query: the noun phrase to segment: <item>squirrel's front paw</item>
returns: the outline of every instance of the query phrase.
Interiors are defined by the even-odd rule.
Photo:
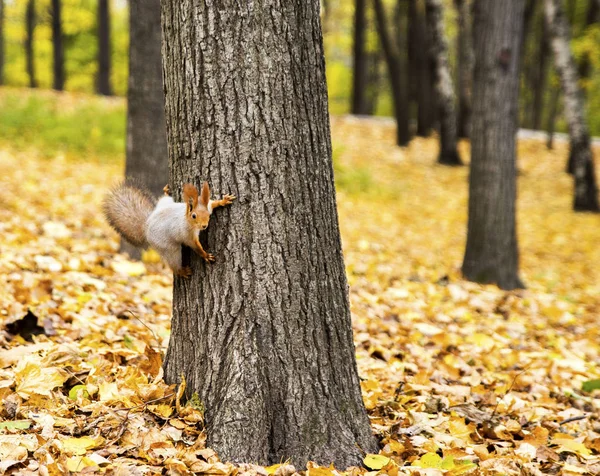
[[[203,257],[206,263],[210,263],[215,261],[215,257],[211,254],[209,253],[205,253]]]
[[[187,266],[185,267],[183,267],[178,270],[175,271],[175,275],[176,274],[179,276],[186,278],[190,278],[192,274],[192,270],[191,267]]]
[[[224,205],[229,205],[237,198],[233,195],[228,194],[224,196],[222,200],[224,203]]]
[[[170,188],[170,187],[167,183],[163,189],[163,191],[166,196],[170,196],[171,195]]]

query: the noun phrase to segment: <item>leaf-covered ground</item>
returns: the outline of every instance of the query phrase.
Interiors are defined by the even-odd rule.
[[[600,245],[600,216],[571,213],[571,180],[564,172],[566,144],[550,154],[539,141],[520,143],[518,220],[522,276],[529,289],[511,293],[461,280],[459,271],[465,243],[468,169],[435,166],[436,141],[416,139],[406,151],[394,147],[392,125],[341,118],[332,121],[340,219],[350,285],[357,356],[366,407],[383,448],[380,455],[366,457],[366,467],[350,469],[351,473],[441,475],[600,474],[600,393],[588,382],[600,378]],[[61,474],[77,472],[120,474],[193,474],[291,474],[293,467],[236,466],[220,461],[205,444],[201,409],[179,403],[175,390],[161,381],[161,353],[168,343],[172,278],[165,267],[151,258],[143,266],[117,254],[117,238],[102,219],[98,206],[107,188],[119,179],[123,165],[42,156],[34,149],[23,151],[2,147],[0,155],[0,474]],[[346,470],[311,466],[309,474],[328,475]]]

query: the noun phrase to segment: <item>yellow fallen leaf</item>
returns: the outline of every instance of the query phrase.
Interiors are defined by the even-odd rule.
[[[266,472],[270,475],[274,474],[277,470],[279,468],[284,464],[280,463],[279,464],[275,464],[267,467],[265,467]]]
[[[116,272],[120,274],[135,277],[143,275],[146,273],[146,269],[145,265],[141,262],[137,261],[113,261],[111,264],[111,268]]]
[[[173,407],[169,405],[164,404],[161,404],[157,405],[148,405],[148,410],[152,412],[154,414],[164,419],[167,419],[172,415],[173,411]]]
[[[73,437],[62,440],[63,448],[64,452],[70,455],[84,455],[88,449],[91,449],[101,445],[104,441],[104,438],[95,438],[88,436],[85,436],[77,438]]]
[[[15,373],[16,389],[17,393],[22,397],[26,399],[30,397],[34,394],[47,396],[51,396],[51,390],[62,385],[66,379],[65,373],[59,369],[54,367],[48,367],[44,368],[40,367],[39,363],[33,362],[27,362],[22,365],[19,365]]]
[[[81,456],[74,456],[67,459],[66,463],[67,469],[71,472],[80,472],[87,468],[92,467],[98,467],[97,463],[89,457]]]
[[[367,454],[363,461],[364,465],[368,468],[374,470],[378,470],[384,467],[390,462],[390,458],[383,455],[373,454]]]
[[[558,446],[557,452],[569,452],[577,454],[584,457],[588,457],[591,455],[591,451],[583,444],[571,439],[559,438],[553,438],[550,443]]]
[[[110,401],[119,399],[119,392],[117,384],[114,382],[103,382],[99,384],[98,393],[99,391],[99,401]]]

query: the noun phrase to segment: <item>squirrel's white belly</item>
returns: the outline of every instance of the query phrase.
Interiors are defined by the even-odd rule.
[[[182,203],[174,203],[171,197],[163,197],[158,203],[156,207],[149,217],[146,224],[146,235],[148,243],[159,252],[167,252],[175,249],[180,250],[180,243],[184,242],[187,235],[185,213],[186,215],[186,205]]]

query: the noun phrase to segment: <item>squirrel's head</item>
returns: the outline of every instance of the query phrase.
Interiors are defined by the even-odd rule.
[[[211,215],[208,208],[210,197],[210,189],[208,183],[204,181],[201,194],[199,199],[197,188],[191,184],[185,184],[183,188],[184,203],[187,205],[186,212],[186,217],[190,225],[197,230],[203,230],[207,228]]]

